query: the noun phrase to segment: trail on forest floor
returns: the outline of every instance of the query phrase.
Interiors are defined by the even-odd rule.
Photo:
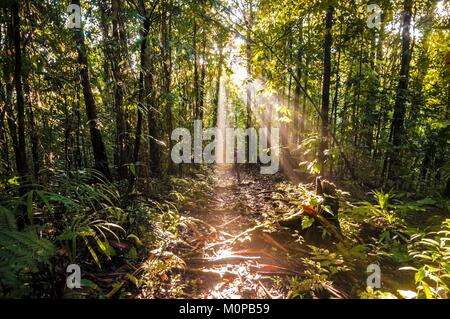
[[[265,298],[273,299],[286,298],[354,298],[366,289],[367,265],[377,260],[364,253],[366,238],[358,239],[360,226],[341,221],[352,244],[347,247],[314,224],[304,227],[303,221],[291,218],[297,215],[299,203],[307,202],[314,192],[313,184],[292,184],[280,173],[272,175],[261,175],[258,170],[247,167],[241,167],[239,178],[234,165],[216,165],[212,174],[213,182],[207,182],[209,191],[204,198],[203,207],[197,203],[183,207],[178,227],[179,233],[176,240],[166,250],[168,254],[182,260],[182,267],[172,266],[171,281],[166,277],[165,282],[170,284],[170,290],[178,290],[177,297],[188,298],[214,299]],[[398,271],[398,265],[390,263],[383,263],[383,286],[388,292],[407,287]],[[170,297],[166,289],[161,289],[161,297]]]
[[[199,253],[186,260],[188,271],[185,278],[190,282],[187,292],[192,298],[282,298],[282,293],[273,286],[271,272],[293,274],[280,263],[276,252],[283,248],[269,236],[265,235],[257,236],[239,236],[239,240],[233,241],[238,235],[262,223],[266,214],[273,208],[270,198],[276,178],[260,175],[256,177],[250,170],[241,172],[239,182],[234,166],[216,166],[216,172],[214,176],[214,192],[210,198],[209,204],[203,209],[188,213],[189,217],[198,219],[205,223],[209,229],[205,232],[200,230],[189,240],[196,248]]]
[[[280,227],[274,219],[280,219],[284,212],[288,212],[290,206],[285,201],[287,196],[289,201],[300,202],[305,199],[286,194],[276,186],[280,182],[287,182],[283,174],[261,175],[257,170],[241,169],[238,180],[234,165],[216,165],[214,175],[214,186],[205,206],[184,211],[183,217],[192,224],[181,232],[183,241],[190,246],[181,255],[186,264],[182,277],[184,298],[212,298],[216,299],[261,298],[277,299],[282,298],[291,298],[290,283],[292,278],[297,290],[312,298],[348,298],[356,295],[357,290],[364,290],[367,262],[364,258],[358,261],[351,257],[344,259],[337,250],[333,238],[323,239],[321,233],[314,226],[303,232],[301,224],[291,228]],[[393,270],[383,275],[383,282],[393,287],[399,286],[393,277],[398,273]],[[295,237],[296,228],[299,232],[303,236]]]

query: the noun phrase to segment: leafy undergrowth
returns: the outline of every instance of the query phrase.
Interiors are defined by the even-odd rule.
[[[368,201],[352,203],[350,194],[339,190],[335,193],[340,207],[338,215],[342,238],[336,237],[325,225],[318,223],[306,214],[307,210],[320,211],[326,209],[324,198],[316,195],[312,185],[294,185],[284,182],[277,185],[273,198],[277,204],[264,230],[282,238],[288,257],[301,262],[304,268],[302,275],[278,279],[277,284],[281,287],[289,287],[287,297],[306,298],[336,297],[343,298],[447,298],[449,290],[449,276],[450,272],[449,255],[450,250],[449,237],[448,201],[428,198],[414,201],[405,201],[401,197],[375,190],[369,194]],[[367,278],[371,273],[367,271],[370,264],[379,265],[381,273],[381,287],[375,288],[368,287]],[[304,247],[302,253],[297,255],[291,253],[300,247]],[[288,236],[294,237],[289,241]]]
[[[202,205],[197,199],[206,197],[208,190],[208,178],[204,171],[190,178],[155,181],[152,186],[157,197],[150,198],[137,194],[126,194],[119,185],[106,182],[94,172],[75,172],[69,176],[61,173],[52,177],[52,183],[46,186],[35,185],[21,197],[16,196],[19,185],[16,181],[10,181],[9,189],[0,196],[0,297],[75,298],[126,298],[135,296],[143,291],[145,297],[152,297],[176,295],[176,291],[166,291],[166,287],[174,287],[178,278],[166,274],[175,267],[182,267],[183,261],[168,252],[172,244],[176,242],[180,219],[179,210],[182,205]],[[77,264],[81,270],[81,288],[69,289],[66,284],[67,268],[70,264]],[[26,228],[19,229],[16,221],[21,215]]]
[[[197,213],[201,220],[192,218],[184,226],[185,232],[180,235],[188,244],[179,252],[187,261],[194,257],[203,261],[202,269],[194,268],[188,263],[183,270],[184,289],[179,291],[182,297],[215,298],[231,297],[286,298],[446,298],[448,293],[448,220],[444,221],[448,215],[448,201],[428,198],[414,201],[380,191],[374,191],[366,195],[367,201],[353,202],[350,194],[338,189],[335,196],[339,204],[338,218],[340,227],[333,231],[333,226],[314,218],[314,214],[332,213],[332,209],[327,204],[326,196],[317,196],[314,184],[293,184],[285,181],[269,183],[264,181],[267,187],[263,189],[253,186],[259,177],[252,175],[253,183],[241,182],[231,187],[235,197],[227,193],[229,208],[223,211],[215,205],[208,205],[209,214]],[[381,272],[381,287],[375,288],[368,287],[368,278],[374,265],[378,265]],[[223,221],[227,226],[225,235],[222,228],[217,228],[217,218],[209,216],[216,211],[228,217]],[[236,229],[229,225],[237,215],[241,222],[241,227]],[[263,208],[248,200],[256,197],[266,204]],[[220,198],[225,189],[221,186],[215,189],[215,196]],[[443,228],[435,227],[444,220]],[[252,222],[242,222],[242,218]],[[184,276],[194,272],[194,276]],[[242,224],[248,226],[242,230]],[[228,263],[222,266],[224,259]]]
[[[213,170],[201,169],[192,176],[161,181],[151,180],[153,198],[137,193],[127,194],[120,185],[102,181],[100,175],[92,180],[92,172],[78,172],[71,175],[56,174],[47,186],[35,185],[21,197],[17,197],[18,182],[11,180],[9,189],[0,195],[0,277],[1,297],[74,298],[337,298],[448,298],[450,273],[450,225],[448,201],[429,198],[412,200],[403,195],[375,191],[367,195],[365,201],[353,202],[351,194],[338,189],[330,202],[330,197],[317,195],[314,184],[294,184],[286,181],[278,174],[267,178],[249,171],[241,172],[242,180],[237,180],[232,170],[218,175]],[[81,270],[81,289],[68,289],[66,282],[68,264],[78,264]],[[367,286],[368,268],[371,264],[379,265],[381,272],[381,288],[371,288]]]

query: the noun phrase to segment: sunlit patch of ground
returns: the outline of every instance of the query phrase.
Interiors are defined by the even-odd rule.
[[[273,186],[273,178],[268,178],[264,181],[256,180],[245,172],[241,171],[241,179],[238,183],[235,167],[231,165],[218,165],[216,169],[215,182],[215,192],[211,197],[210,205],[199,211],[189,212],[190,216],[197,218],[215,228],[216,233],[212,236],[197,236],[197,238],[186,238],[186,241],[196,243],[199,247],[197,256],[187,261],[187,270],[186,279],[190,281],[190,286],[187,290],[187,296],[195,298],[279,298],[282,294],[273,288],[271,278],[257,272],[259,265],[276,263],[271,246],[261,241],[256,241],[248,236],[242,236],[238,242],[232,243],[228,241],[250,228],[261,223],[265,214],[274,209],[269,200],[264,200],[258,195],[265,192]]]

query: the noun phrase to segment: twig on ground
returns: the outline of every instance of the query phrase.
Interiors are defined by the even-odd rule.
[[[265,293],[269,298],[270,299],[274,299],[274,298],[270,292],[268,290],[262,283],[262,282],[258,280],[258,283]]]

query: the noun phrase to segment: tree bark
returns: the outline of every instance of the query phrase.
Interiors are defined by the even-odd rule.
[[[326,157],[324,153],[327,148],[328,150],[328,127],[330,96],[330,89],[331,67],[331,57],[332,35],[331,31],[332,27],[334,7],[329,6],[326,12],[325,21],[324,53],[323,57],[324,69],[323,73],[322,100],[321,116],[322,120],[321,131],[321,139],[319,147],[318,154],[319,162],[321,166],[321,173],[325,175],[325,165]]]
[[[128,161],[127,157],[128,151],[128,145],[126,135],[126,118],[123,109],[124,87],[124,76],[120,65],[125,58],[122,53],[126,47],[126,43],[123,37],[122,23],[121,20],[122,18],[120,13],[121,9],[121,0],[112,0],[112,32],[114,57],[112,60],[112,69],[114,80],[114,100],[116,120],[116,141],[117,171],[119,179],[125,179],[127,176],[127,165]]]
[[[252,3],[250,2],[249,10],[248,15],[246,41],[246,52],[247,66],[247,70],[248,82],[251,78],[252,66],[252,62],[251,60],[252,56],[251,41],[252,41],[251,37],[252,27],[253,22]],[[246,99],[246,115],[247,113],[246,122],[246,128],[251,128],[251,84],[247,82]],[[247,137],[247,139],[246,146],[249,142]]]
[[[163,75],[164,88],[166,107],[166,122],[168,134],[168,141],[169,153],[172,148],[172,144],[171,135],[173,128],[172,110],[173,100],[171,94],[171,83],[172,61],[172,50],[170,45],[171,33],[171,25],[172,15],[168,13],[168,6],[171,7],[171,2],[162,1],[161,26],[161,40],[162,38],[161,52],[163,60]],[[168,163],[168,173],[170,174],[174,173],[174,164],[170,157]]]
[[[303,41],[303,21],[299,21],[299,40],[297,52],[297,75],[296,73],[297,78],[295,90],[294,103],[294,119],[293,123],[294,125],[293,140],[294,144],[298,143],[299,139],[298,140],[299,134],[299,130],[303,132],[304,129],[303,124],[304,120],[302,115],[301,123],[299,128],[299,117],[300,99],[301,89],[300,85],[302,77],[302,63],[303,55],[302,51]]]
[[[144,1],[140,0],[139,3],[139,8],[140,14],[144,17],[143,21],[143,25],[141,37],[140,52],[140,68],[139,77],[138,100],[137,121],[136,126],[135,139],[133,153],[133,161],[134,169],[130,175],[129,187],[129,191],[131,191],[136,181],[138,173],[138,169],[136,165],[139,159],[139,154],[141,141],[143,116],[142,111],[145,107],[144,102],[144,70],[147,66],[147,52],[146,54],[147,46],[148,36],[150,29],[150,18],[147,14]]]
[[[16,164],[18,172],[21,178],[22,183],[26,183],[26,177],[28,173],[28,168],[26,154],[25,125],[25,111],[24,98],[22,84],[22,60],[21,41],[19,5],[18,2],[12,5],[13,23],[13,37],[15,57],[14,68],[14,81],[16,93],[17,109],[17,128],[18,140],[16,158]]]
[[[28,117],[28,121],[30,133],[31,147],[31,151],[33,162],[33,170],[35,181],[38,182],[39,180],[40,163],[39,148],[39,144],[40,144],[38,132],[36,125],[35,117],[33,108],[32,97],[32,93],[31,88],[29,83],[28,74],[24,74],[24,87],[27,94],[27,101],[28,111],[27,113]]]
[[[100,130],[98,127],[98,120],[96,104],[93,95],[89,76],[87,55],[86,54],[86,47],[85,47],[83,31],[74,29],[74,39],[77,44],[78,62],[80,70],[80,75],[84,98],[87,117],[89,122],[89,128],[95,164],[95,168],[104,175],[107,180],[113,180],[109,168],[106,150],[102,135]],[[72,4],[80,5],[80,0],[72,0]]]
[[[203,121],[204,113],[204,108],[205,88],[206,66],[206,55],[207,33],[207,29],[205,25],[203,32],[202,47],[202,53],[201,70],[200,74],[199,99],[199,119]]]
[[[212,127],[216,127],[217,125],[217,121],[219,105],[219,99],[221,80],[222,74],[223,54],[223,46],[221,42],[219,42],[219,56],[218,65],[217,80],[215,89],[214,102],[214,112],[212,121]]]
[[[196,23],[195,18],[194,16],[193,35],[193,40],[194,62],[194,106],[195,104],[194,111],[194,118],[198,120],[199,114],[199,85],[198,64],[198,58],[197,37],[197,21]]]
[[[159,108],[157,104],[155,83],[153,74],[155,71],[155,61],[153,52],[149,50],[153,47],[153,42],[148,42],[147,48],[148,56],[146,59],[146,65],[143,65],[144,77],[144,88],[145,96],[144,101],[148,109],[148,114],[147,118],[149,138],[149,165],[150,175],[156,177],[160,177],[161,173],[161,147],[159,143],[160,133],[160,124],[158,120],[158,116]],[[149,15],[149,19],[151,20],[153,15],[154,10],[159,0],[155,0],[153,7]]]
[[[398,86],[397,87],[396,98],[394,108],[394,112],[391,126],[392,128],[392,147],[389,166],[389,178],[392,179],[398,176],[398,172],[401,166],[400,151],[404,141],[404,133],[405,105],[407,100],[409,76],[409,68],[411,55],[410,54],[410,41],[411,43],[410,29],[412,10],[412,0],[404,0],[403,5],[404,5],[403,18],[402,39],[401,62]]]
[[[3,80],[5,84],[4,95],[3,97],[4,105],[3,115],[8,126],[9,136],[10,134],[14,154],[17,154],[18,150],[17,130],[16,123],[14,120],[14,114],[12,104],[12,97],[14,88],[13,85],[12,71],[13,59],[12,52],[13,54],[13,46],[12,42],[13,36],[12,34],[13,30],[12,23],[12,19],[9,19],[7,24],[6,31],[5,45],[6,59],[5,63],[3,63]],[[4,142],[5,148],[2,148],[9,169],[10,163],[8,149],[8,140],[6,128],[3,127],[4,133]]]
[[[340,19],[339,32],[339,44],[337,50],[337,54],[336,71],[335,75],[336,81],[334,95],[332,105],[332,110],[331,115],[332,113],[333,127],[333,135],[336,136],[337,130],[337,112],[339,101],[340,76],[341,49],[342,43],[342,18]],[[334,175],[333,174],[333,163],[334,165],[333,161],[330,166],[330,176]],[[333,139],[332,143],[332,147],[336,146],[335,145],[335,140]]]

